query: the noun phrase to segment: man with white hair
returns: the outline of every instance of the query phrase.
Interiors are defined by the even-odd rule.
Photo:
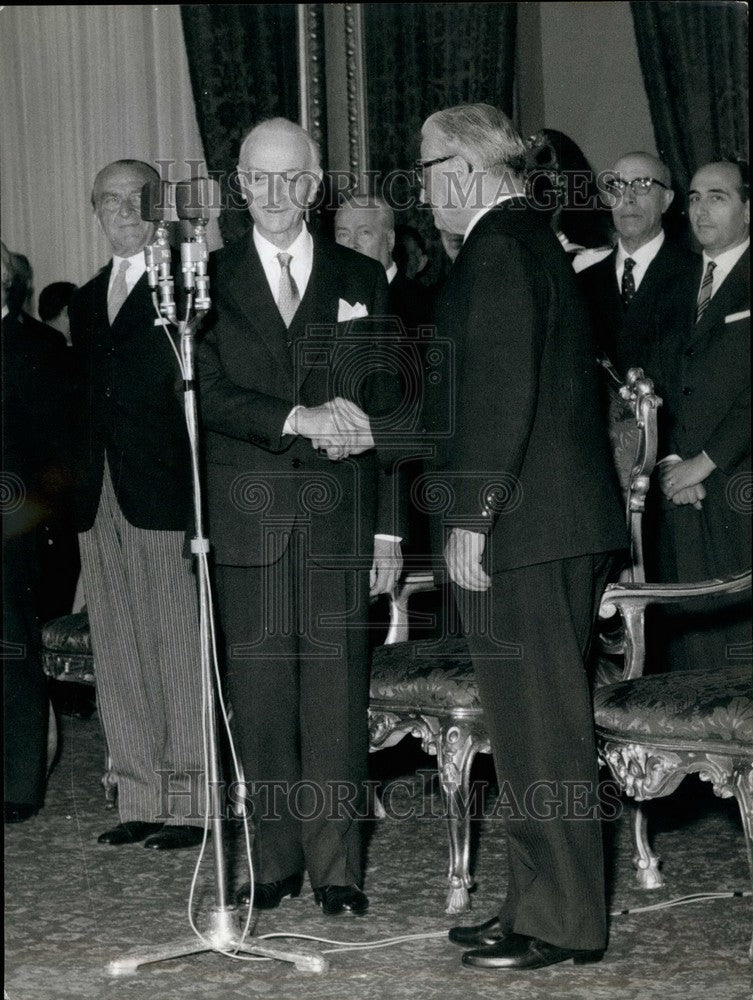
[[[392,475],[380,438],[400,404],[399,379],[371,362],[379,340],[379,318],[387,314],[385,269],[373,260],[311,234],[303,219],[321,181],[318,151],[308,134],[295,123],[279,118],[260,123],[244,138],[239,157],[239,177],[254,225],[251,234],[215,254],[212,298],[217,310],[198,351],[202,420],[205,426],[209,533],[215,556],[220,617],[225,642],[235,735],[254,808],[255,906],[269,909],[300,893],[305,870],[324,914],[365,913],[360,823],[366,800],[368,683],[367,624],[369,594],[389,592],[401,568],[399,530],[394,523]],[[249,902],[248,882],[238,892],[239,903]]]
[[[485,104],[439,110],[423,124],[421,150],[422,200],[430,205],[437,227],[463,236],[463,244],[440,295],[436,315],[438,338],[450,341],[454,358],[453,435],[436,435],[434,475],[452,501],[443,515],[445,557],[476,674],[498,775],[509,791],[507,832],[509,867],[506,898],[498,913],[481,925],[453,928],[449,939],[468,948],[462,962],[476,968],[528,970],[568,960],[582,962],[599,958],[607,943],[597,765],[590,694],[584,663],[612,552],[625,546],[623,516],[607,436],[600,412],[598,376],[587,320],[568,257],[545,219],[527,204],[523,177],[525,146],[504,114]],[[441,409],[427,408],[426,437],[442,429],[448,399],[442,398]]]
[[[354,193],[346,197],[338,209],[335,218],[335,239],[340,245],[349,247],[382,263],[389,285],[389,304],[391,312],[399,318],[408,332],[430,323],[432,310],[430,294],[424,286],[400,272],[393,258],[395,243],[395,222],[393,209],[380,197]]]

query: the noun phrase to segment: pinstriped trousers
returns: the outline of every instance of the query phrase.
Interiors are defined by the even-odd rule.
[[[117,502],[106,460],[102,490],[95,522],[89,530],[79,535],[83,585],[89,616],[97,685],[98,706],[118,785],[118,804],[121,821],[165,822],[174,824],[199,823],[203,803],[201,713],[201,667],[196,583],[190,562],[182,557],[183,532],[139,529],[127,522]]]

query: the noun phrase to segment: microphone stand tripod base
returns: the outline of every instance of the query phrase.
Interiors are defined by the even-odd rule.
[[[322,973],[329,968],[325,957],[314,952],[293,951],[281,945],[265,941],[257,941],[252,937],[246,937],[241,943],[241,925],[237,907],[213,907],[210,911],[210,926],[200,939],[195,935],[178,941],[141,949],[136,949],[127,956],[111,961],[106,969],[113,978],[133,975],[143,965],[211,951],[248,954],[292,963],[298,971]]]

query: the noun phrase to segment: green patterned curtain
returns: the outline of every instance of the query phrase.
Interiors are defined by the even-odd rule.
[[[396,169],[408,169],[419,155],[420,127],[427,116],[439,109],[461,103],[486,102],[512,114],[517,3],[369,3],[363,5],[366,61],[366,78],[370,167],[383,176]],[[398,220],[416,226],[443,257],[430,216],[426,211],[414,210]]]
[[[667,162],[678,185],[685,191],[693,174],[699,165],[731,152],[747,156],[748,140],[748,5],[743,3],[693,0],[682,3],[657,1],[653,2],[632,2],[631,7],[640,61],[645,81],[659,154]]]
[[[226,199],[234,185],[234,171],[242,137],[249,128],[262,118],[279,115],[298,121],[298,92],[296,4],[251,4],[243,5],[207,4],[181,7],[181,15],[197,117],[209,170],[217,173]],[[227,241],[240,236],[250,225],[247,209],[241,207],[224,209],[219,223],[223,236]]]

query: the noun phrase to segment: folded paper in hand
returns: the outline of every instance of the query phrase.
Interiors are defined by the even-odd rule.
[[[360,303],[352,305],[343,299],[338,299],[338,311],[337,322],[344,322],[368,316],[368,310],[366,306]]]

